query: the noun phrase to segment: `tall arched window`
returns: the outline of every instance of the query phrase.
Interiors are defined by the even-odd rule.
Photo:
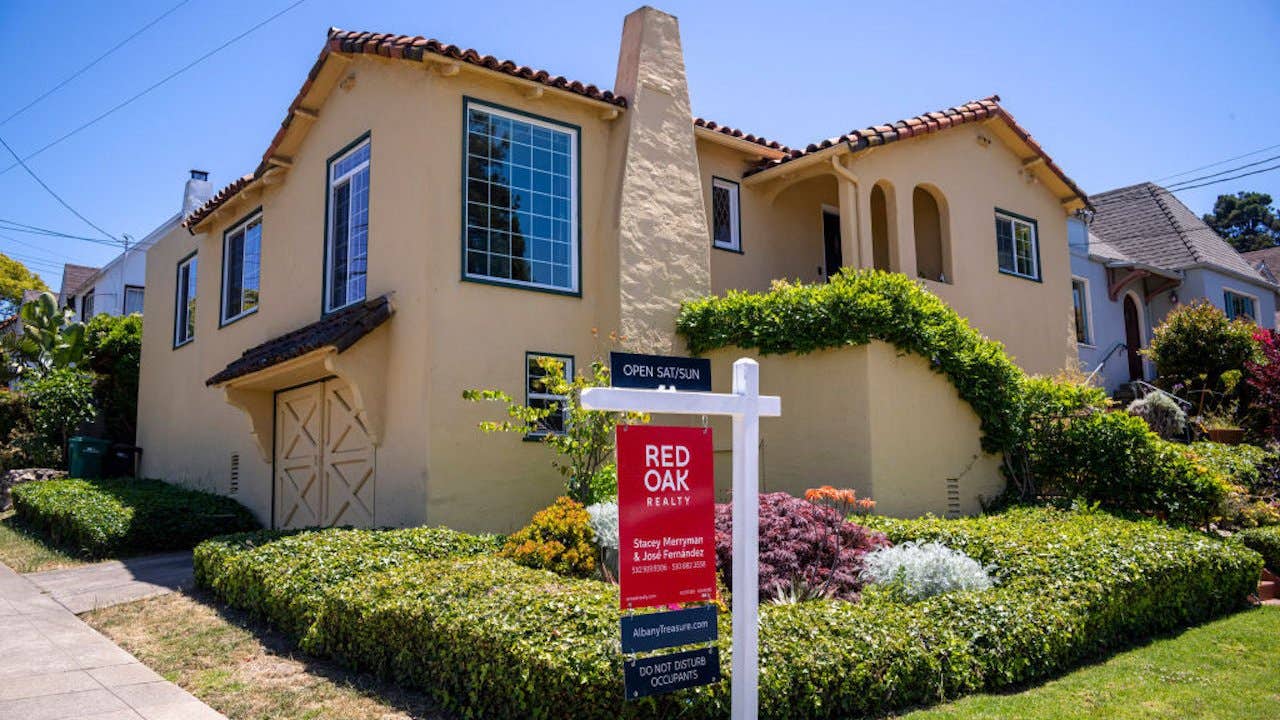
[[[936,189],[922,185],[914,187],[912,201],[917,273],[919,277],[935,281],[952,282],[950,259],[947,215],[945,207],[945,201]]]
[[[892,186],[884,181],[875,184],[871,189],[870,204],[872,240],[872,266],[879,270],[888,271],[892,269],[892,227],[890,223],[893,207]]]

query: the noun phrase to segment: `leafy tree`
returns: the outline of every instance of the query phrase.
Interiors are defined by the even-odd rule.
[[[1156,363],[1159,386],[1193,402],[1199,411],[1216,409],[1237,396],[1244,388],[1241,381],[1247,363],[1258,360],[1259,348],[1253,337],[1257,326],[1245,319],[1229,320],[1223,312],[1203,298],[1171,311],[1163,323],[1155,329],[1149,349],[1142,351]]]
[[[1232,195],[1227,194],[1221,195],[1216,200],[1213,213],[1205,215],[1202,220],[1240,251],[1245,252],[1280,245],[1280,213],[1272,205],[1272,197],[1267,193],[1242,191]]]
[[[34,429],[40,443],[50,450],[56,449],[57,457],[66,458],[67,442],[80,425],[93,419],[96,415],[93,398],[93,375],[87,372],[67,367],[53,369],[24,387],[30,403]]]
[[[94,395],[104,420],[107,434],[113,441],[132,444],[135,440],[142,325],[141,316],[135,314],[123,317],[115,317],[100,313],[88,323],[85,338],[85,366],[95,373]]]
[[[49,289],[42,279],[29,270],[24,264],[12,258],[0,253],[0,317],[6,317],[14,314],[21,305],[24,293],[28,290],[48,291]]]
[[[59,309],[53,294],[44,291],[39,297],[22,305],[19,315],[22,323],[22,333],[18,335],[7,335],[4,340],[4,354],[9,365],[9,373],[20,378],[27,375],[42,377],[55,368],[75,367],[83,360],[85,348],[85,325],[75,320],[73,311],[69,309]]]

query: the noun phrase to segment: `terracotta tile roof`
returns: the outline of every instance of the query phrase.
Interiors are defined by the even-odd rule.
[[[854,151],[885,145],[902,139],[929,134],[964,124],[995,118],[1001,118],[1017,136],[1043,159],[1047,167],[1056,175],[1076,194],[1087,201],[1087,196],[1061,169],[1032,137],[999,103],[999,95],[994,95],[944,110],[931,112],[902,120],[851,131],[842,135],[811,144],[802,149],[792,149],[787,157],[763,162],[747,172],[747,175],[765,171],[801,157],[845,143]]]
[[[182,227],[191,230],[251,182],[265,173],[270,166],[268,161],[284,138],[297,110],[310,90],[330,53],[375,55],[383,57],[421,62],[428,53],[544,85],[622,108],[628,107],[626,99],[608,90],[603,90],[592,84],[587,84],[489,55],[483,55],[475,49],[465,48],[420,36],[348,31],[330,27],[326,43],[300,89],[289,106],[284,120],[269,145],[254,173],[242,177],[221,190],[183,220]]]
[[[341,353],[389,319],[393,312],[388,296],[384,295],[337,311],[315,322],[248,349],[242,355],[206,381],[206,385],[213,386],[259,371],[323,348],[330,347]]]
[[[772,149],[788,152],[793,152],[790,148],[776,141],[772,141],[760,136],[748,133],[739,129],[719,124],[713,121],[699,117],[694,119],[694,126],[718,132],[734,138],[740,139]]]

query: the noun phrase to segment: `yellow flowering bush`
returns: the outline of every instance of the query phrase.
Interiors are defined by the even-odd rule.
[[[590,517],[584,505],[568,497],[561,496],[552,505],[535,514],[529,525],[507,538],[499,554],[527,567],[549,570],[561,575],[577,577],[590,577],[595,573],[597,552],[594,543],[594,534],[590,526]]]

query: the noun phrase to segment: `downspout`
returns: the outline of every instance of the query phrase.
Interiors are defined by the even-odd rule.
[[[842,150],[831,157],[831,164],[834,171],[839,178],[852,184],[854,189],[851,205],[851,218],[853,226],[850,230],[853,248],[857,255],[856,268],[864,265],[862,255],[861,226],[858,203],[857,189],[860,185],[859,178],[843,164],[842,158],[851,153],[847,143]]]

